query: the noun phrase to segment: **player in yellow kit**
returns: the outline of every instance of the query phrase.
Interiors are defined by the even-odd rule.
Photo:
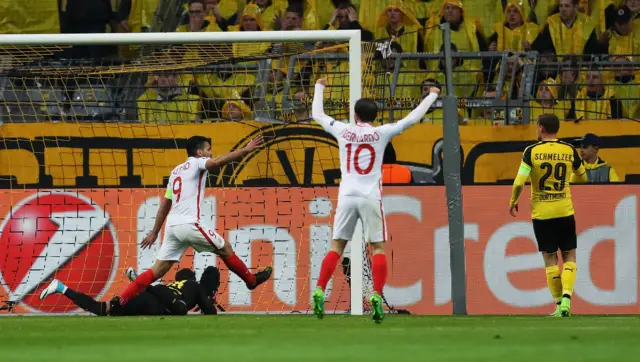
[[[510,205],[510,213],[513,217],[518,209],[518,198],[528,177],[531,176],[531,202],[533,227],[539,250],[542,254],[545,264],[548,286],[557,305],[556,311],[551,315],[569,317],[570,313],[571,298],[576,278],[576,255],[577,239],[573,205],[569,185],[569,180],[572,173],[586,182],[586,171],[575,148],[570,144],[560,141],[556,137],[561,122],[555,114],[542,114],[537,121],[537,133],[539,142],[526,148],[514,183]],[[562,253],[563,269],[560,273],[557,254],[558,248]]]

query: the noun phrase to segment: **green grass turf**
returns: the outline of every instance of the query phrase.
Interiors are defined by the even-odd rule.
[[[227,315],[216,316],[99,318],[95,317],[12,317],[0,318],[0,361],[14,362],[21,361],[116,361],[120,362],[163,361],[231,361],[235,362],[254,361],[389,361],[489,361],[493,362],[552,361],[640,361],[640,316],[602,317],[581,316],[563,319],[544,317],[440,317],[390,316],[380,325],[375,325],[368,317],[328,316],[320,321],[311,316],[277,316]]]

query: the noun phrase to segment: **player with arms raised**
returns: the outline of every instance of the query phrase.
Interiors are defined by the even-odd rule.
[[[312,116],[325,130],[336,138],[339,144],[341,175],[337,208],[334,220],[333,237],[330,250],[325,257],[322,263],[317,287],[313,296],[313,310],[319,319],[324,316],[324,292],[348,241],[352,239],[358,218],[363,222],[365,241],[370,243],[373,253],[372,266],[374,293],[370,300],[373,310],[373,319],[379,324],[384,317],[381,297],[387,274],[387,265],[383,247],[387,237],[381,198],[382,188],[382,161],[385,148],[391,139],[413,125],[419,122],[439,95],[439,88],[431,88],[429,94],[416,109],[399,122],[376,127],[372,125],[377,117],[378,108],[374,100],[365,98],[358,100],[355,106],[355,125],[336,121],[323,112],[323,92],[327,83],[326,79],[319,79],[316,84],[312,108]]]
[[[570,144],[557,140],[556,135],[559,130],[560,124],[558,117],[552,114],[544,114],[537,119],[537,132],[539,142],[526,148],[514,183],[509,212],[513,217],[518,209],[518,198],[528,177],[531,176],[531,203],[533,227],[539,250],[544,260],[548,285],[557,306],[553,316],[570,316],[571,297],[573,292],[577,272],[576,259],[577,238],[573,206],[568,182],[572,173],[586,183],[586,172],[576,149]],[[562,253],[563,271],[559,270],[557,252],[559,248]]]
[[[261,148],[263,143],[262,135],[255,138],[242,148],[212,159],[211,140],[201,136],[192,136],[187,143],[188,160],[174,168],[169,179],[165,196],[161,200],[154,227],[141,244],[142,249],[147,248],[154,244],[166,218],[167,223],[163,242],[156,257],[156,261],[152,267],[138,276],[120,296],[115,296],[111,301],[112,309],[124,304],[167,273],[175,262],[179,261],[184,253],[190,246],[198,252],[211,252],[220,256],[227,267],[242,279],[251,290],[268,280],[273,269],[269,267],[253,275],[244,263],[233,251],[230,244],[213,230],[200,223],[201,204],[209,171],[237,160],[250,153]]]

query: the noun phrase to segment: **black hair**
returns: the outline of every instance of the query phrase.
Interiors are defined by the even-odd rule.
[[[335,5],[336,2],[335,0],[333,0],[334,4],[334,6],[337,8],[335,9],[340,9],[342,10],[352,8],[355,10],[357,8],[348,0],[344,0],[336,1],[339,3],[339,5]]]
[[[286,12],[291,12],[295,13],[301,18],[305,17],[304,16],[304,11],[302,5],[303,4],[299,4],[295,3],[294,4],[290,4],[286,9]]]
[[[197,156],[197,150],[203,149],[205,147],[205,143],[207,143],[208,142],[211,146],[211,140],[212,139],[201,136],[191,136],[187,141],[187,145],[186,147],[187,153],[189,157],[193,157]]]
[[[352,4],[351,4],[350,0],[331,0],[331,1],[335,8],[340,9],[345,9],[354,5]]]
[[[196,276],[194,271],[188,268],[183,268],[178,271],[175,276],[176,281],[191,280],[195,281],[196,280]]]
[[[556,134],[559,130],[560,126],[560,122],[558,117],[554,114],[543,114],[538,118],[537,123],[544,129],[547,134]]]
[[[425,84],[426,83],[433,83],[433,86],[431,87],[436,87],[439,89],[440,89],[442,88],[442,84],[437,80],[433,78],[429,78],[422,81],[421,86],[422,88]]]
[[[218,291],[220,284],[220,274],[219,269],[213,266],[210,266],[206,268],[201,277],[200,282],[201,287],[204,288],[205,294],[208,296],[212,295]]]
[[[192,4],[196,3],[200,3],[204,8],[205,5],[204,0],[189,0],[188,5],[189,8]]]
[[[376,103],[373,99],[367,98],[362,98],[357,101],[355,105],[355,113],[357,114],[361,121],[366,122],[373,122],[377,117],[378,108]]]

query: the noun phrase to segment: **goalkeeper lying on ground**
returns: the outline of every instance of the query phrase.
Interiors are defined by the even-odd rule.
[[[217,314],[214,301],[220,282],[220,275],[217,268],[209,266],[203,273],[199,284],[196,280],[195,271],[186,268],[179,270],[176,274],[176,281],[166,285],[162,284],[152,285],[123,306],[111,307],[109,302],[98,302],[86,294],[70,289],[55,278],[40,294],[40,299],[44,299],[51,295],[62,293],[80,308],[99,316],[179,315],[185,315],[197,306],[203,314]],[[133,268],[128,268],[126,275],[132,282],[137,276]]]

